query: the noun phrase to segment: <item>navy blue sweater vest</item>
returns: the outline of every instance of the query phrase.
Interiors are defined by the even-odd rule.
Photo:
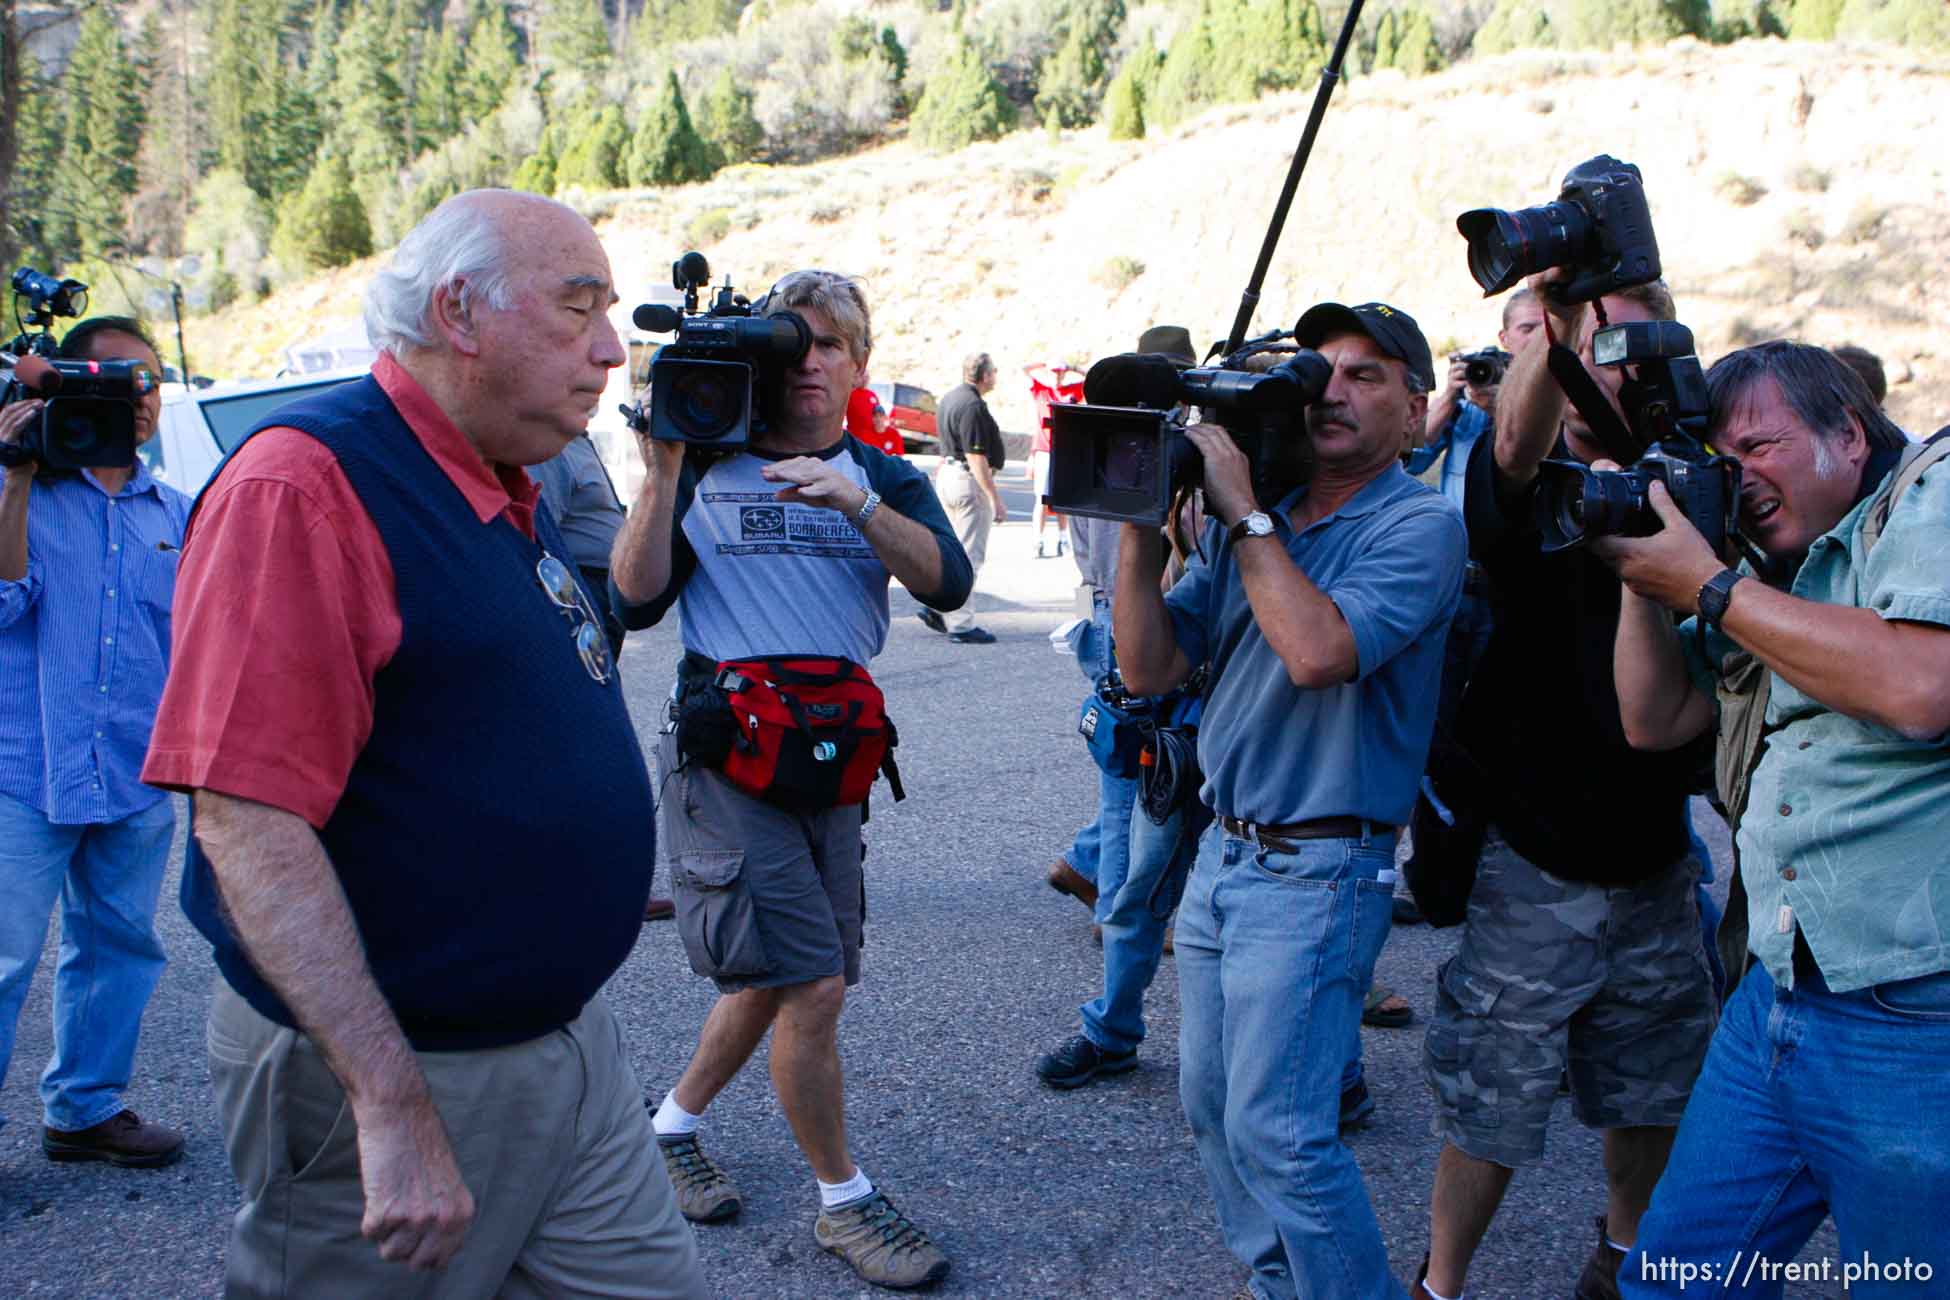
[[[542,549],[567,556],[550,516],[537,510],[538,546],[501,516],[485,525],[418,440],[371,377],[283,408],[262,425],[298,428],[332,450],[377,527],[393,566],[404,636],[394,657],[376,676],[373,731],[320,838],[344,889],[368,964],[412,1044],[420,1050],[469,1050],[525,1041],[570,1022],[628,955],[638,934],[654,856],[654,809],[648,774],[617,678],[600,685],[585,670],[572,639],[573,625],[548,597],[535,575]],[[218,966],[233,988],[273,1022],[298,1027],[287,1006],[259,975],[223,916],[207,859],[192,835],[183,886],[184,911],[213,945]]]

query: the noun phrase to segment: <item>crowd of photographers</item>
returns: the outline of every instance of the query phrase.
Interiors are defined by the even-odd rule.
[[[1453,1300],[1518,1168],[1538,1162],[1558,1094],[1603,1138],[1607,1198],[1573,1296],[1780,1295],[1782,1278],[1676,1268],[1751,1255],[1785,1262],[1832,1216],[1845,1258],[1901,1261],[1932,1241],[1950,1184],[1950,1131],[1933,1094],[1950,1052],[1950,576],[1950,438],[1913,441],[1883,415],[1864,357],[1769,342],[1700,366],[1663,280],[1636,170],[1602,157],[1573,170],[1555,205],[1462,218],[1479,284],[1509,290],[1497,348],[1455,357],[1441,386],[1422,329],[1397,305],[1324,303],[1201,368],[1185,330],[1161,326],[1091,370],[1079,404],[1054,403],[1045,481],[1097,596],[1073,639],[1092,686],[1079,725],[1103,771],[1098,810],[1049,881],[1092,904],[1104,935],[1104,987],[1036,1072],[1059,1090],[1111,1079],[1137,1063],[1145,988],[1176,950],[1180,1096],[1225,1239],[1257,1300],[1401,1296],[1362,1174],[1338,1134],[1367,1114],[1358,1032],[1397,900],[1397,838],[1410,827],[1412,911],[1462,934],[1439,971],[1422,1057],[1441,1143],[1415,1300]],[[861,285],[817,270],[697,312],[703,259],[674,268],[690,299],[634,417],[647,477],[607,550],[568,538],[526,471],[573,449],[620,350],[607,256],[580,216],[536,197],[480,191],[450,200],[408,235],[368,295],[374,374],[267,418],[193,506],[132,459],[155,425],[154,388],[133,387],[130,455],[57,463],[46,405],[17,391],[0,412],[0,652],[23,683],[0,720],[0,1070],[58,898],[64,915],[42,1141],[50,1159],[166,1164],[184,1140],[124,1106],[140,1017],[162,963],[152,918],[174,820],[159,788],[191,792],[195,821],[183,899],[222,972],[209,1038],[227,1149],[244,1194],[227,1257],[232,1295],[418,1291],[426,1269],[451,1293],[702,1295],[691,1230],[741,1212],[736,1182],[699,1139],[707,1106],[770,1033],[773,1088],[817,1184],[816,1242],[883,1287],[936,1283],[949,1258],[854,1160],[843,1105],[837,1024],[862,964],[861,804],[881,773],[899,798],[893,729],[866,667],[886,644],[890,579],[945,616],[965,603],[999,499],[989,476],[950,466],[943,485],[843,432],[873,341]],[[615,671],[619,636],[677,613],[685,654],[657,755],[679,930],[691,965],[721,991],[686,1070],[646,1103],[601,994],[647,904],[655,801]],[[1733,828],[1737,871],[1726,918],[1713,914],[1688,799],[1709,791]],[[67,334],[69,357],[161,370],[138,324],[96,317]],[[992,358],[968,357],[968,452],[990,463]],[[1868,1276],[1850,1294],[1930,1295],[1929,1278]]]

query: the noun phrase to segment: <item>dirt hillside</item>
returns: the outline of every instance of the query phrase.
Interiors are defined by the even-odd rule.
[[[1453,217],[1472,205],[1521,206],[1551,198],[1566,167],[1600,151],[1638,163],[1645,173],[1668,278],[1706,359],[1738,344],[1783,335],[1826,344],[1859,343],[1882,355],[1891,375],[1890,410],[1905,427],[1924,433],[1950,420],[1950,354],[1929,321],[1950,278],[1950,165],[1939,128],[1950,116],[1950,62],[1895,51],[1755,41],[1721,49],[1683,40],[1661,49],[1610,54],[1517,53],[1411,82],[1392,72],[1352,81],[1336,94],[1267,281],[1257,328],[1288,324],[1313,300],[1385,298],[1419,317],[1437,353],[1491,341],[1498,313],[1470,281]],[[737,168],[701,186],[592,196],[579,204],[598,220],[628,309],[684,248],[699,247],[748,292],[793,266],[823,266],[864,276],[876,311],[873,376],[943,390],[957,380],[959,357],[978,347],[995,353],[1007,377],[993,399],[1005,428],[1026,428],[1032,418],[1020,366],[1054,355],[1078,361],[1128,347],[1148,323],[1183,322],[1201,339],[1221,335],[1233,317],[1312,96],[1294,93],[1222,110],[1143,142],[1111,143],[1100,127],[1053,138],[1038,130],[943,157],[896,145],[810,168]],[[364,270],[355,266],[197,325],[191,338],[199,369],[234,375],[271,373],[279,349],[354,314]]]

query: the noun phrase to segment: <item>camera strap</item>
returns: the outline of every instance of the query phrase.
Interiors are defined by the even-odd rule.
[[[1609,457],[1621,465],[1631,465],[1646,451],[1611,406],[1576,353],[1559,343],[1552,341],[1547,354],[1548,369],[1564,394],[1585,421],[1593,436]]]

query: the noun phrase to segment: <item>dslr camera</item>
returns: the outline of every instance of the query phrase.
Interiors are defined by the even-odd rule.
[[[1465,383],[1472,387],[1480,388],[1499,385],[1512,359],[1512,354],[1493,346],[1468,353],[1451,354],[1450,361],[1464,364]]]
[[[1198,406],[1205,418],[1221,424],[1253,465],[1256,487],[1267,483],[1276,454],[1291,440],[1307,438],[1303,409],[1319,400],[1331,378],[1332,366],[1316,352],[1301,348],[1262,374],[1241,368],[1252,354],[1278,349],[1286,334],[1276,333],[1248,342],[1215,367],[1181,368],[1164,355],[1122,354],[1097,361],[1085,376],[1085,403],[1051,407],[1051,454],[1047,497],[1051,510],[1151,526],[1161,525],[1170,517],[1174,495],[1202,481],[1202,457],[1186,433],[1185,407]]]
[[[1664,483],[1674,502],[1715,551],[1724,558],[1737,540],[1741,466],[1731,457],[1710,453],[1705,442],[1708,409],[1706,385],[1689,328],[1676,322],[1652,321],[1620,324],[1600,330],[1592,337],[1595,364],[1634,367],[1636,376],[1624,379],[1619,396],[1631,434],[1648,448],[1629,469],[1602,472],[1574,459],[1548,459],[1540,464],[1535,509],[1545,551],[1563,550],[1600,535],[1648,536],[1662,526],[1646,495],[1653,481]]]
[[[716,451],[737,452],[768,427],[781,373],[807,354],[812,333],[802,317],[790,311],[759,317],[748,299],[733,289],[727,276],[708,309],[699,310],[699,291],[710,283],[711,269],[702,254],[688,251],[673,266],[673,286],[685,293],[683,310],[662,304],[640,304],[632,314],[636,327],[652,333],[676,333],[675,340],[659,349],[651,365],[649,410],[640,402],[620,407],[632,428],[657,440],[681,442]]]
[[[135,460],[136,402],[154,389],[156,380],[144,366],[128,361],[104,362],[58,359],[51,331],[55,317],[78,317],[86,310],[87,286],[75,279],[58,280],[25,266],[11,275],[19,334],[0,353],[0,408],[17,400],[46,399],[41,418],[13,444],[0,444],[0,465],[9,466],[34,461],[52,470],[128,466]]]
[[[1486,208],[1467,211],[1457,218],[1457,228],[1468,242],[1469,270],[1487,297],[1512,288],[1527,276],[1554,267],[1571,268],[1573,275],[1554,289],[1562,303],[1588,302],[1625,287],[1651,282],[1662,274],[1660,259],[1639,168],[1604,154],[1573,167],[1566,175],[1557,201],[1514,211]]]

